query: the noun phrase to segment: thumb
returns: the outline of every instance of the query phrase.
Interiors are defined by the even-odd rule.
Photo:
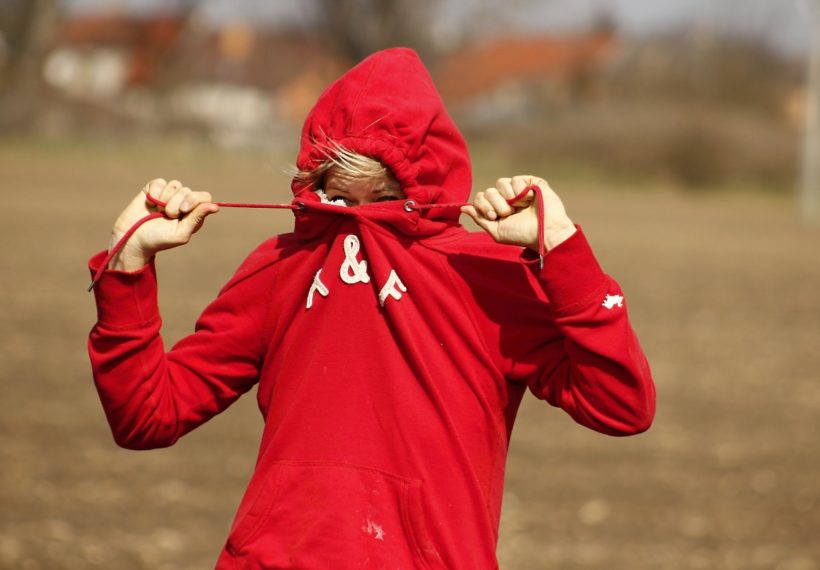
[[[201,228],[206,217],[219,211],[219,206],[209,202],[199,204],[190,212],[179,220],[178,231],[181,237],[188,239]]]

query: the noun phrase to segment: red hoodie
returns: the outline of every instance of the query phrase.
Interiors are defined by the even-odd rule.
[[[629,435],[648,429],[654,413],[654,390],[649,367],[627,319],[626,304],[618,285],[600,269],[581,230],[548,254],[543,270],[530,263],[535,256],[522,248],[496,244],[486,233],[467,233],[458,223],[458,208],[406,210],[402,201],[347,208],[321,203],[314,191],[294,185],[297,202],[295,232],[271,238],[250,255],[198,321],[196,331],[166,352],[161,338],[154,264],[134,273],[106,271],[95,290],[99,318],[90,335],[89,349],[96,384],[117,444],[131,449],[166,447],[228,406],[258,382],[257,400],[265,422],[257,465],[216,568],[224,569],[437,568],[481,570],[498,567],[495,555],[507,450],[514,419],[525,390],[569,413],[578,423],[610,435]],[[419,204],[461,202],[469,197],[471,182],[468,152],[417,55],[406,49],[391,49],[371,56],[326,89],[309,116],[303,131],[297,165],[307,170],[323,161],[330,140],[390,166],[408,198]],[[104,256],[100,253],[90,263],[94,270]]]

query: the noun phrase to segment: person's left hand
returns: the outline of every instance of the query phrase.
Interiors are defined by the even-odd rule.
[[[500,243],[519,245],[538,251],[538,239],[543,239],[547,250],[554,248],[575,233],[576,229],[566,212],[558,195],[552,190],[544,179],[527,175],[514,176],[516,177],[498,179],[495,186],[477,194],[472,205],[462,206],[461,211],[469,216],[496,241]],[[532,191],[511,205],[506,201],[515,197],[526,188],[533,185],[538,186],[542,192],[545,213],[544,222],[544,235],[538,237],[537,202]]]

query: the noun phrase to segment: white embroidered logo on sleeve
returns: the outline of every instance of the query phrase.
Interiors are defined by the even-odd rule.
[[[611,311],[615,306],[619,307],[623,307],[624,296],[618,295],[611,295],[607,294],[602,304],[603,307]]]
[[[391,297],[397,301],[402,298],[402,293],[407,291],[407,289],[398,276],[395,270],[391,270],[388,278],[385,284],[379,294],[379,301],[381,306],[384,306],[388,296]]]
[[[309,309],[312,307],[314,294],[317,291],[321,296],[326,297],[329,295],[329,291],[325,285],[321,282],[320,276],[322,269],[320,268],[315,275],[311,286],[308,293],[307,300],[306,308]]]
[[[346,284],[367,283],[371,280],[367,272],[367,261],[363,260],[360,263],[356,257],[360,249],[360,245],[359,238],[355,235],[350,234],[344,239],[344,246],[345,260],[340,269],[340,277]]]

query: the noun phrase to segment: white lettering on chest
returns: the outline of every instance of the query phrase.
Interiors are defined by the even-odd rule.
[[[312,307],[314,294],[318,292],[321,296],[326,297],[329,295],[329,291],[325,285],[321,282],[320,276],[322,269],[319,269],[315,275],[311,286],[308,293],[307,300],[306,308],[309,309]]]
[[[396,301],[401,300],[403,292],[407,292],[407,289],[398,276],[395,270],[391,270],[388,278],[385,284],[382,288],[379,294],[379,301],[381,306],[384,306],[388,297],[392,297]]]
[[[340,277],[342,281],[348,284],[363,283],[368,283],[371,279],[367,273],[367,261],[364,260],[360,261],[356,257],[360,249],[360,245],[359,238],[354,235],[348,235],[344,241],[344,249],[345,259],[340,269]]]

